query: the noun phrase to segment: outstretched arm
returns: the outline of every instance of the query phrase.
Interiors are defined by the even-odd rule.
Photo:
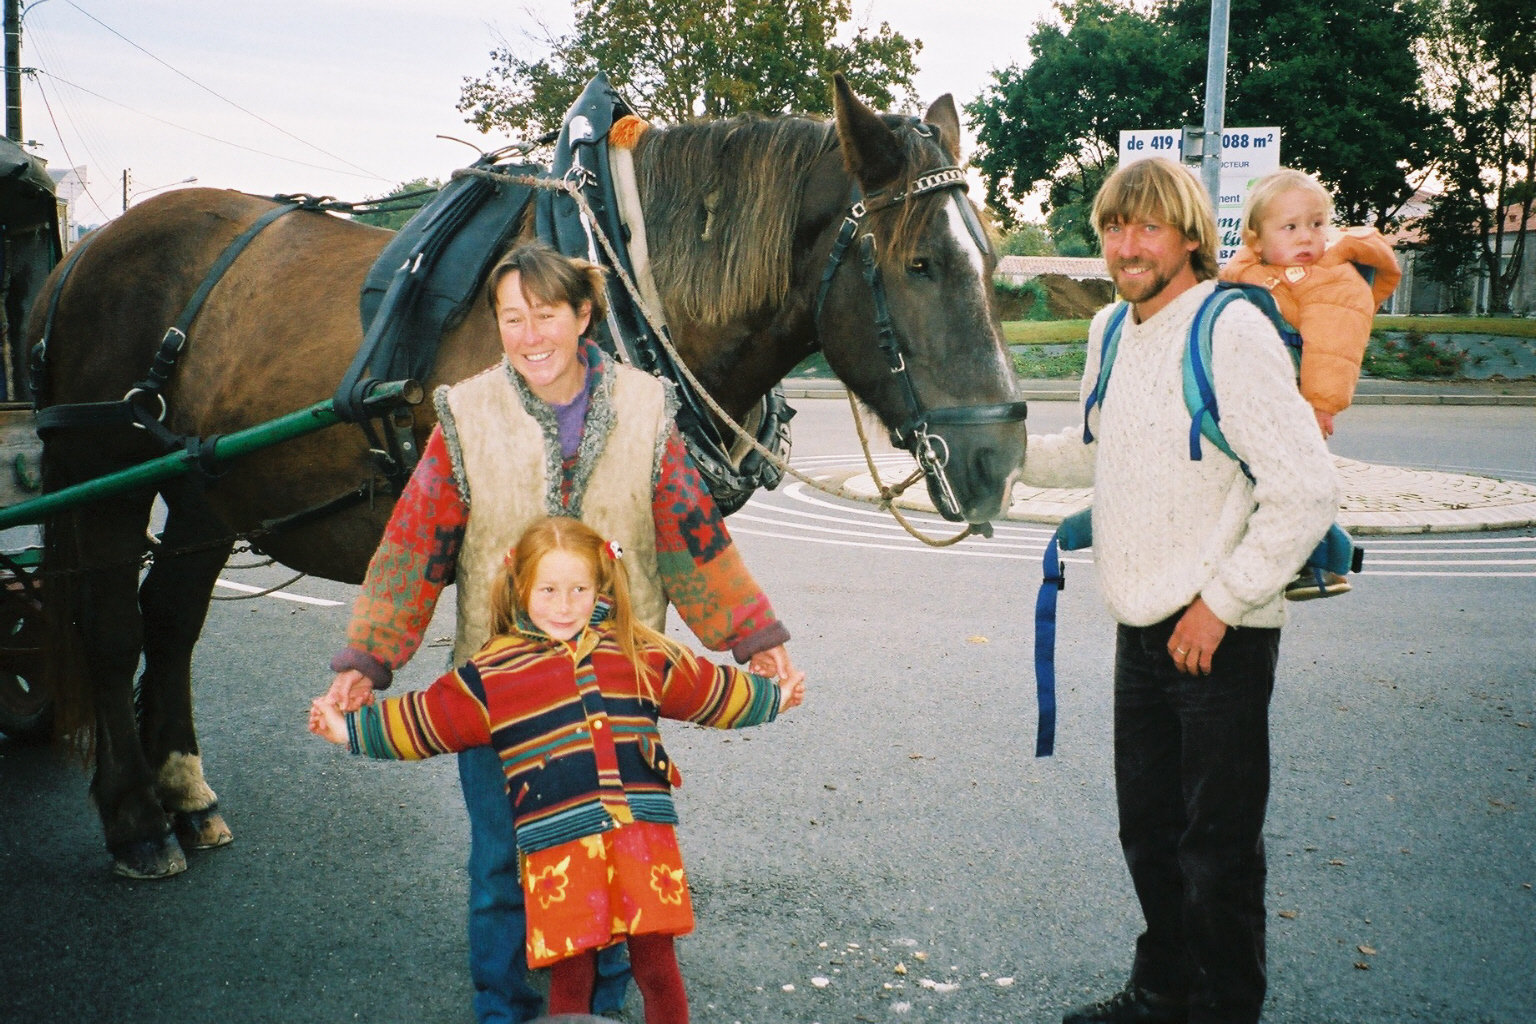
[[[744,563],[709,492],[687,452],[679,433],[674,428],[667,439],[652,494],[652,512],[656,535],[658,567],[666,597],[702,644],[710,650],[731,650],[739,663],[781,646],[790,638],[787,630],[777,618],[768,599]]]
[[[394,508],[353,607],[346,638],[346,648],[332,658],[330,668],[337,673],[330,692],[343,710],[354,710],[370,702],[372,691],[388,687],[394,669],[406,663],[417,650],[443,589],[452,582],[468,513],[455,479],[441,426],[434,428],[417,467]]]

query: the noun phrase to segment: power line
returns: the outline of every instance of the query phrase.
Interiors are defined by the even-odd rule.
[[[83,9],[73,0],[69,0],[69,5],[83,15],[126,43],[191,84],[296,142],[354,169],[361,176],[381,181],[390,180],[383,176],[360,166],[299,137],[201,83],[164,60]],[[298,161],[292,161],[305,166],[318,166]],[[213,141],[224,141],[203,135]],[[276,156],[275,154],[261,153],[267,156]],[[247,150],[251,152],[261,152],[256,150]],[[279,159],[289,159],[284,157],[275,157]],[[240,145],[240,149],[249,149]]]
[[[65,157],[72,169],[83,165],[76,164],[63,140],[63,134],[59,129],[59,125],[47,96],[46,92],[38,81],[38,91],[48,112],[49,118],[59,139],[60,148],[64,151]],[[88,182],[83,178],[78,177],[83,192],[102,214],[106,215],[107,207],[100,202],[91,191]]]
[[[258,149],[211,135],[196,129],[190,128],[138,109],[96,92],[82,85],[69,81],[40,68],[25,69],[34,76],[43,75],[95,98],[180,131],[214,142],[257,155],[274,158],[298,165],[345,175],[381,181],[392,180],[349,163],[357,171],[347,171],[299,160]]]

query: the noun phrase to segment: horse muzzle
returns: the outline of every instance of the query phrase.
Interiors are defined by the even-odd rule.
[[[1026,401],[929,409],[890,432],[892,443],[911,452],[924,474],[930,497],[941,516],[951,522],[987,523],[1006,509],[1008,494],[1022,462],[1024,446],[1020,438],[1016,452],[1001,450],[999,444],[977,443],[964,436],[974,427],[1008,427],[1023,423],[1027,415]],[[1007,432],[995,442],[1012,447]]]

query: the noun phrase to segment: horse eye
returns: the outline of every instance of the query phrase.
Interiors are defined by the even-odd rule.
[[[914,257],[909,261],[907,269],[910,274],[922,276],[926,277],[931,276],[931,269],[930,262],[927,258],[921,257]]]

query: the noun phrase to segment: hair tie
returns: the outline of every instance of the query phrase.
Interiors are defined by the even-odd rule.
[[[621,546],[617,541],[609,540],[604,545],[604,551],[611,560],[617,561],[623,558],[623,550]]]

